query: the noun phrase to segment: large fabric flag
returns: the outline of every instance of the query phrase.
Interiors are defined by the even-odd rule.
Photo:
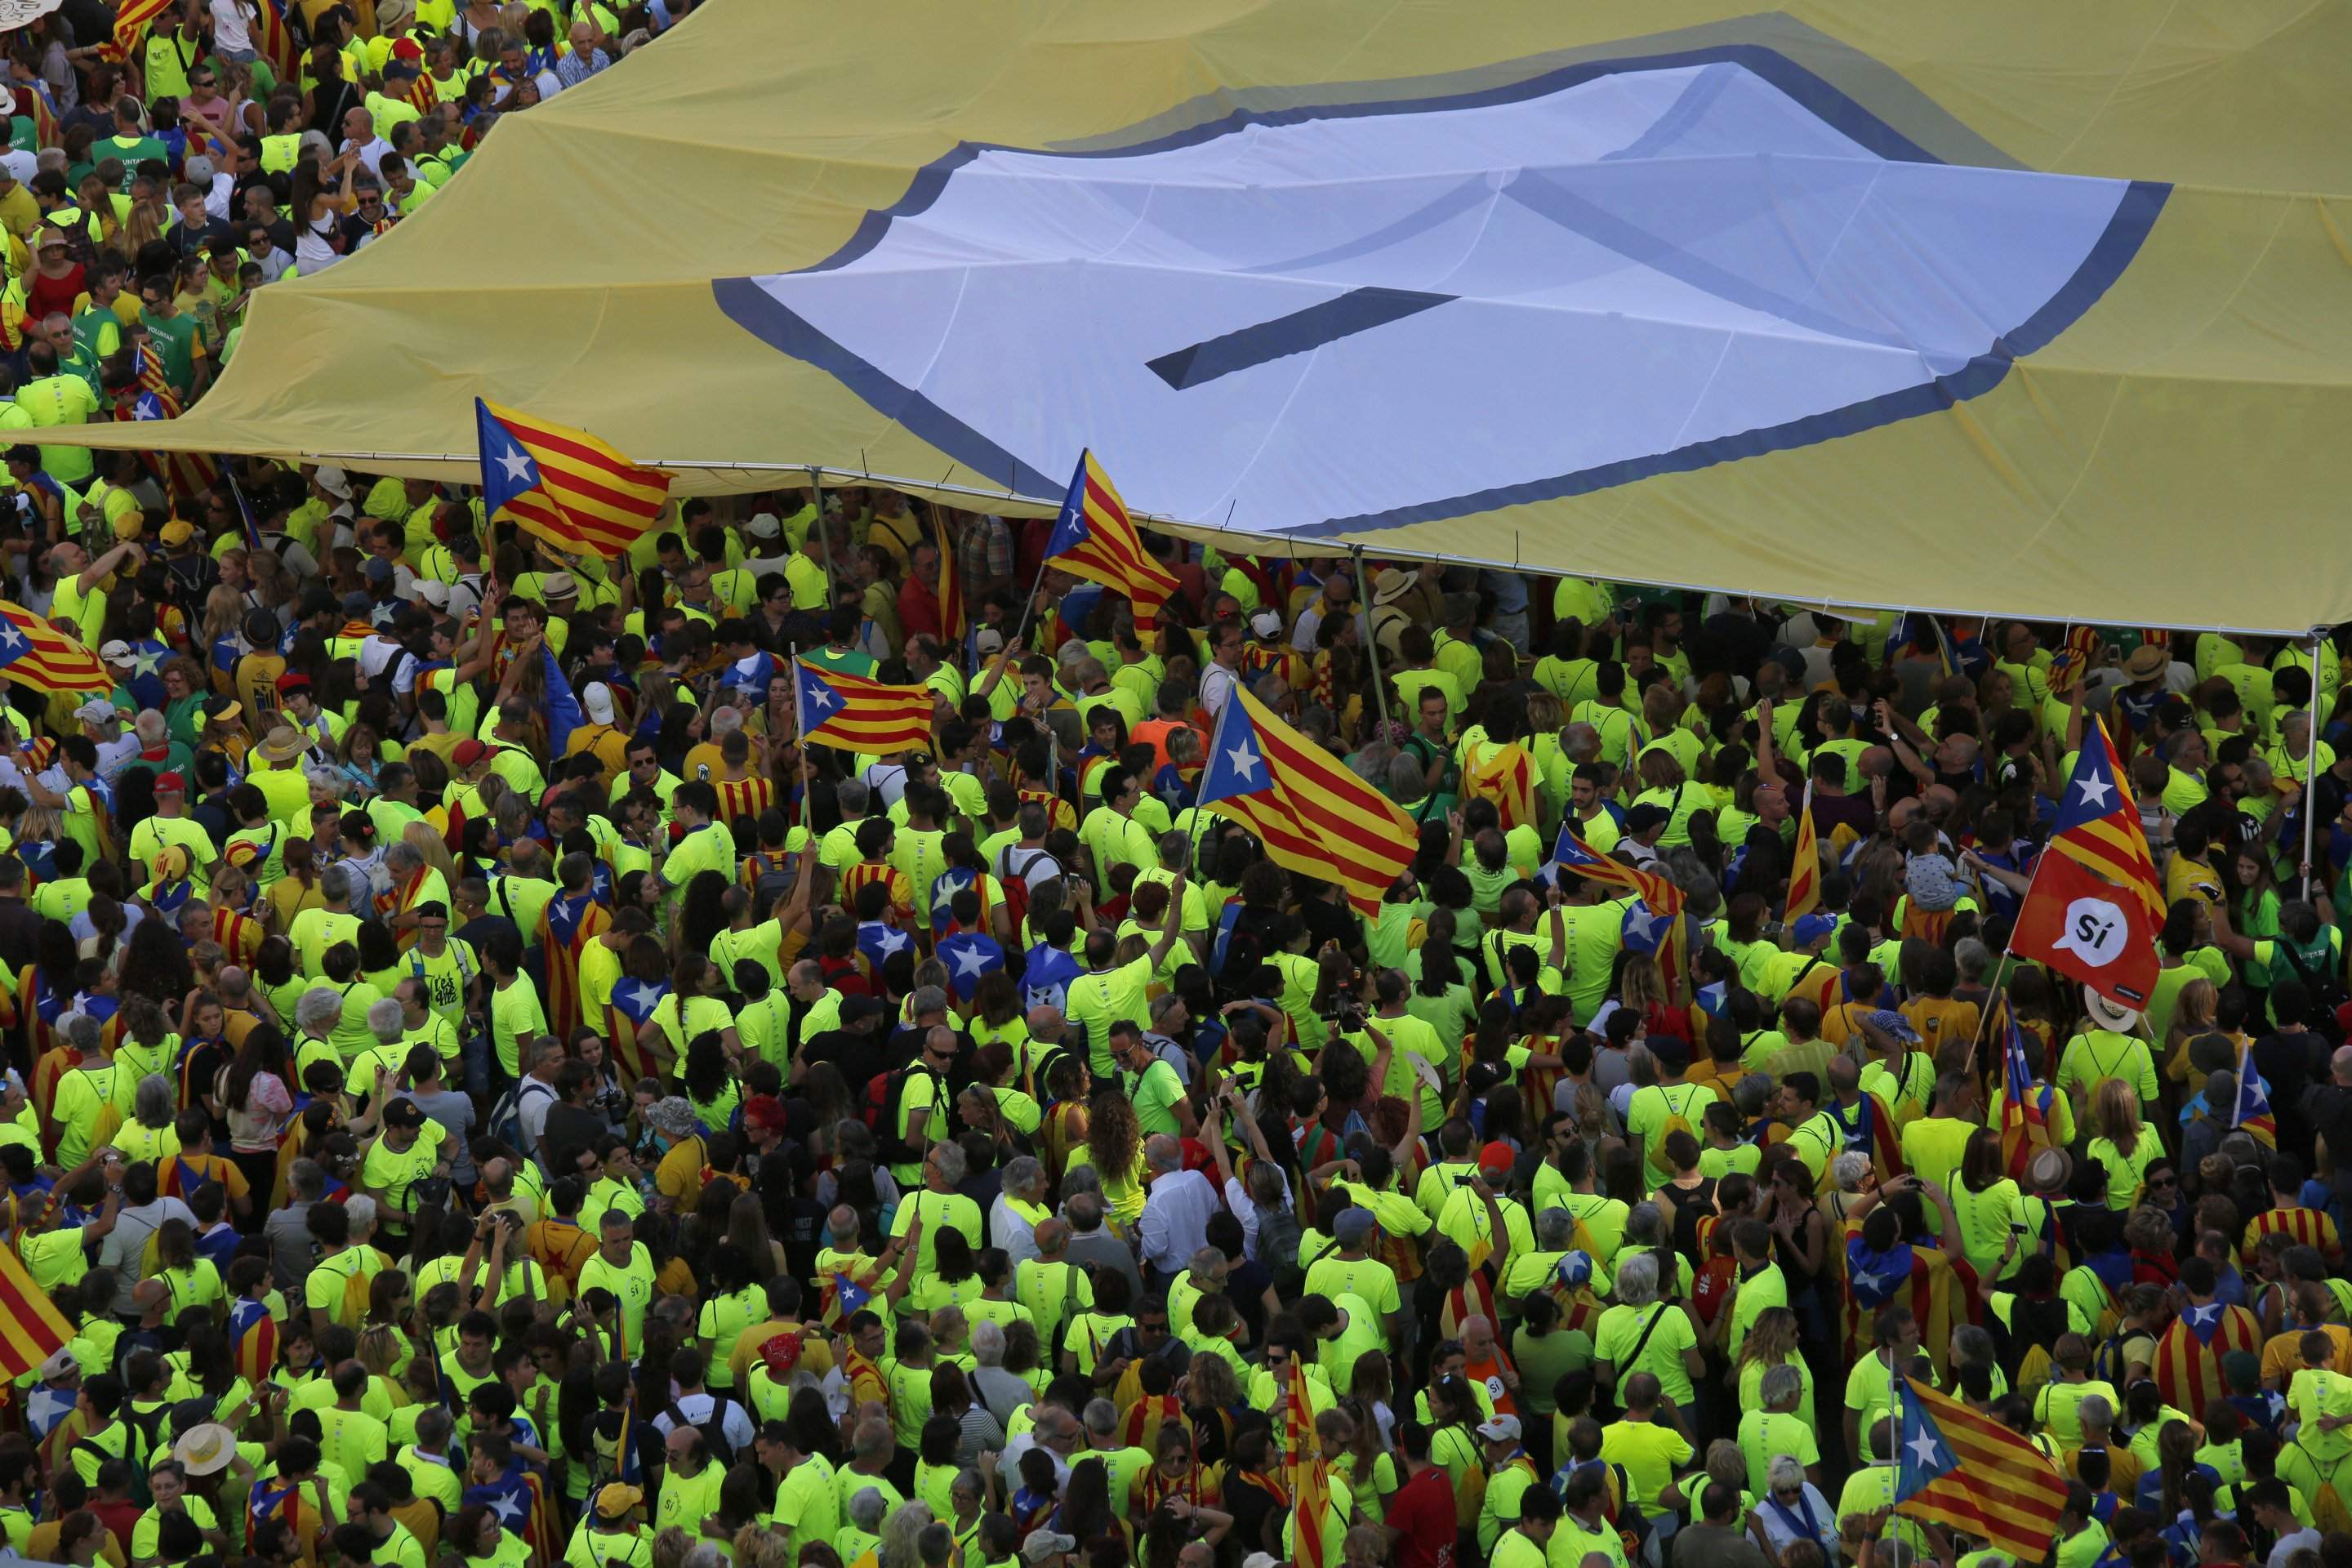
[[[2234,1351],[2260,1352],[2264,1342],[2259,1322],[2247,1309],[2215,1301],[2182,1306],[2158,1340],[2155,1352],[2153,1373],[2164,1403],[2179,1410],[2202,1412],[2210,1402],[2222,1397],[2228,1390],[2221,1368],[2224,1358]]]
[[[486,519],[494,521],[502,513],[569,554],[616,558],[652,526],[661,511],[671,480],[667,474],[636,465],[587,432],[536,419],[478,398],[476,404]]]
[[[1819,908],[1821,900],[1821,868],[1816,830],[1810,811],[1812,788],[1808,781],[1798,816],[1783,921],[1790,922]]]
[[[73,1339],[73,1329],[46,1294],[32,1281],[13,1247],[0,1246],[0,1378],[12,1382],[34,1370]]]
[[[1083,451],[1045,553],[1050,563],[1126,595],[1132,605],[1137,635],[1148,647],[1156,634],[1158,608],[1179,589],[1175,576],[1146,550],[1121,498],[1090,451]]]
[[[233,1301],[229,1307],[228,1326],[236,1371],[257,1387],[275,1373],[279,1336],[276,1320],[266,1303],[241,1298]]]
[[[118,12],[110,38],[99,46],[100,58],[118,63],[132,59],[139,54],[150,26],[172,6],[172,0],[126,0]]]
[[[934,510],[936,543],[940,557],[937,594],[940,606],[942,640],[949,648],[961,648],[968,630],[968,613],[961,577],[954,533],[944,508]]]
[[[1641,900],[1654,915],[1679,915],[1683,907],[1682,890],[1665,876],[1636,868],[1591,848],[1575,832],[1572,818],[1563,822],[1551,860],[1540,870],[1548,876],[1564,870],[1582,878],[1619,889]]]
[[[1259,838],[1268,858],[1285,868],[1339,884],[1359,911],[1376,917],[1382,899],[1417,851],[1414,826],[1397,805],[1328,753],[1286,725],[1237,683],[1220,716],[1195,803],[1239,823]]]
[[[2143,828],[2122,767],[2102,721],[2090,715],[2076,763],[2056,808],[2048,846],[2131,894],[2147,912],[2151,929],[2160,928],[2167,912],[2161,883],[2157,875]]]
[[[300,50],[293,37],[287,18],[284,0],[258,0],[252,37],[256,50],[268,62],[278,79],[283,80],[294,74],[300,57]]]
[[[2068,696],[2090,668],[2102,640],[2095,626],[2078,626],[2070,629],[2062,647],[2053,653],[2046,674],[2051,694],[2063,698]]]
[[[2047,1085],[2036,1087],[2028,1069],[2022,1033],[2012,1011],[2006,1026],[2004,1051],[2004,1079],[2000,1132],[2005,1170],[2013,1177],[2022,1178],[2034,1154],[2054,1145],[2049,1124],[2049,1113],[2054,1090]]]
[[[2068,1483],[2045,1455],[2018,1433],[1907,1376],[1896,1393],[1901,1419],[1895,1493],[1896,1513],[1942,1524],[1984,1539],[2017,1562],[2037,1562],[2047,1553],[2068,1495]]]
[[[911,749],[928,749],[932,742],[932,692],[927,687],[890,685],[854,673],[824,670],[803,659],[794,660],[798,680],[797,700],[804,740],[841,749],[876,754]]]
[[[2238,1085],[2230,1115],[2230,1126],[2242,1129],[2263,1144],[2273,1149],[2277,1147],[2275,1121],[2266,1090],[2249,1049],[2242,1049],[2237,1067]]]
[[[0,601],[0,676],[44,692],[70,691],[110,692],[115,681],[93,652],[70,634],[57,630],[47,621],[13,604]]]
[[[544,713],[551,757],[564,758],[572,733],[584,721],[584,714],[570,682],[558,665],[553,649],[542,642],[541,649],[545,695]]]
[[[1321,1455],[1307,1384],[1307,1364],[1294,1358],[1284,1405],[1284,1436],[1292,1511],[1292,1563],[1298,1568],[1339,1568],[1328,1559],[1324,1527],[1330,1507],[1328,1467]]]
[[[2045,853],[2040,858],[2012,931],[2012,952],[2078,979],[2121,1005],[2145,1009],[2160,969],[2155,945],[2157,926],[2137,897],[2103,879],[2070,855]]]

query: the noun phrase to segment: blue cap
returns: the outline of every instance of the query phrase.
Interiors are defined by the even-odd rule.
[[[1837,916],[1815,910],[1800,917],[1792,926],[1792,935],[1796,945],[1802,947],[1826,937],[1836,929]]]

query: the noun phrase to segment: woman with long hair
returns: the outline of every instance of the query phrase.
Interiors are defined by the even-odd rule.
[[[214,1263],[197,1255],[194,1228],[184,1220],[166,1219],[155,1233],[156,1268],[147,1277],[162,1280],[168,1293],[167,1321],[177,1322],[182,1312],[193,1307],[208,1310],[216,1321],[225,1319],[227,1306],[220,1276]]]
[[[1949,1194],[1960,1224],[1963,1250],[1979,1279],[1990,1281],[2010,1251],[2012,1213],[2020,1193],[2016,1182],[2008,1175],[1999,1130],[1989,1126],[1976,1129],[1966,1142],[1958,1179],[1951,1184]]]
[[[1113,1085],[1097,1093],[1088,1104],[1084,1163],[1091,1165],[1100,1184],[1108,1217],[1123,1235],[1132,1231],[1140,1220],[1145,1196],[1141,1177],[1142,1138],[1133,1104]],[[1077,1152],[1072,1151],[1071,1163],[1079,1163]]]
[[[747,1259],[750,1281],[762,1286],[787,1267],[782,1245],[772,1238],[762,1205],[758,1195],[748,1192],[738,1194],[731,1202],[727,1215],[726,1243],[741,1250]]]
[[[740,1100],[740,1087],[720,1034],[707,1030],[694,1037],[686,1048],[683,1070],[678,1075],[678,1085],[705,1128],[713,1132],[726,1130]]]
[[[315,847],[310,838],[293,834],[284,844],[282,874],[269,885],[264,897],[270,928],[281,932],[289,930],[296,916],[307,909],[325,907],[318,887],[318,867]]]
[[[223,1069],[216,1095],[226,1110],[229,1128],[230,1157],[245,1175],[251,1192],[272,1193],[276,1184],[279,1131],[295,1107],[287,1081],[289,1070],[284,1035],[264,1021],[249,1029],[234,1059]],[[266,1215],[266,1205],[253,1205],[253,1229]]]
[[[2143,1122],[2137,1088],[2128,1079],[2110,1079],[2100,1083],[2093,1097],[2093,1110],[2099,1132],[2089,1141],[2086,1156],[2105,1166],[2108,1175],[2106,1206],[2122,1212],[2137,1206],[2143,1190],[2147,1166],[2164,1153],[2162,1141],[2155,1126]]]
[[[181,999],[195,985],[195,977],[188,957],[188,948],[170,923],[162,919],[145,919],[129,935],[118,971],[121,989],[126,997]]]
[[[352,180],[360,161],[356,148],[321,164],[316,157],[302,158],[294,170],[289,207],[296,231],[295,258],[302,276],[310,277],[341,260],[346,247],[341,219],[357,208]],[[319,52],[333,62],[319,90],[325,95],[330,83],[346,98],[354,89],[342,74],[340,57],[323,44]],[[340,126],[340,108],[313,122]]]
[[[1802,1381],[1802,1394],[1796,1413],[1810,1429],[1814,1424],[1813,1375],[1800,1342],[1800,1324],[1793,1310],[1775,1306],[1760,1311],[1743,1341],[1729,1378],[1739,1398],[1739,1410],[1761,1409],[1760,1388],[1763,1374],[1775,1366],[1786,1364],[1797,1367]]]

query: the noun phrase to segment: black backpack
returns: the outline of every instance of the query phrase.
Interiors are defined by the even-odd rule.
[[[939,1114],[948,1102],[945,1085],[938,1074],[917,1061],[870,1079],[866,1088],[862,1116],[876,1140],[877,1164],[908,1164],[920,1158],[918,1151],[898,1136],[899,1112],[907,1082],[914,1074],[922,1073],[934,1080],[934,1114]]]
[[[725,1434],[725,1418],[730,1410],[737,1407],[729,1395],[719,1391],[706,1389],[706,1394],[712,1402],[711,1413],[704,1421],[698,1423],[687,1421],[678,1404],[673,1402],[666,1412],[674,1426],[691,1426],[703,1436],[710,1458],[722,1471],[731,1467],[736,1453]]]

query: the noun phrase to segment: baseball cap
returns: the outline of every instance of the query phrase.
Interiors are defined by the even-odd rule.
[[[163,524],[160,531],[160,539],[166,546],[175,546],[185,542],[193,537],[195,531],[192,524],[182,519],[173,518]]]
[[[418,1128],[424,1124],[425,1113],[413,1100],[394,1099],[386,1103],[383,1114],[383,1124],[390,1127]]]
[[[94,724],[102,724],[119,719],[118,710],[109,702],[96,698],[85,702],[75,710],[75,718]]]
[[[434,579],[420,578],[415,584],[415,591],[424,601],[436,609],[446,609],[451,596],[450,585]]]
[[[614,718],[613,694],[608,685],[598,682],[589,684],[582,693],[582,706],[586,717],[593,723],[612,724]]]
[[[314,479],[320,489],[339,500],[347,501],[352,499],[352,489],[347,474],[341,467],[329,465],[320,467],[315,471]]]
[[[1792,927],[1793,940],[1798,946],[1805,946],[1832,933],[1836,928],[1837,921],[1834,915],[1817,911],[1800,916]]]
[[[1476,1429],[1479,1436],[1495,1440],[1518,1441],[1522,1436],[1521,1424],[1516,1415],[1504,1414],[1480,1425]]]
[[[1282,618],[1277,612],[1268,609],[1259,611],[1251,618],[1250,625],[1252,631],[1259,637],[1273,637],[1281,631]]]
[[[355,591],[344,595],[341,601],[341,607],[346,616],[354,618],[363,619],[373,613],[375,605],[369,595],[363,592]]]
[[[1343,1244],[1358,1243],[1368,1237],[1376,1225],[1376,1217],[1370,1210],[1360,1206],[1349,1208],[1338,1215],[1333,1223],[1333,1234]]]
[[[1076,1552],[1078,1543],[1074,1536],[1042,1529],[1032,1531],[1024,1542],[1023,1555],[1030,1562],[1043,1562],[1053,1556]]]
[[[751,538],[762,540],[774,540],[782,535],[781,521],[774,512],[761,511],[753,515],[745,525],[744,531]]]
[[[157,794],[169,793],[184,793],[185,784],[184,776],[178,771],[165,771],[154,780],[154,789]]]
[[[381,557],[370,557],[364,563],[363,574],[372,582],[387,582],[394,579],[395,569],[393,563]]]
[[[99,650],[100,658],[110,663],[131,663],[134,661],[134,657],[127,642],[120,639],[112,639],[102,644]]]
[[[596,1514],[607,1520],[618,1520],[643,1500],[643,1492],[639,1488],[618,1482],[611,1482],[601,1488],[595,1495],[594,1503]]]
[[[68,1375],[79,1370],[79,1361],[69,1350],[60,1349],[41,1363],[37,1373],[43,1381],[55,1381]]]
[[[1001,651],[1003,646],[1003,635],[991,628],[982,628],[974,634],[974,647],[976,655],[982,658],[992,657]]]
[[[488,747],[477,739],[467,739],[457,743],[451,751],[451,761],[457,766],[462,768],[471,766],[487,754]]]
[[[1516,1165],[1517,1152],[1509,1144],[1499,1140],[1486,1143],[1480,1151],[1478,1161],[1480,1171],[1507,1173]]]

